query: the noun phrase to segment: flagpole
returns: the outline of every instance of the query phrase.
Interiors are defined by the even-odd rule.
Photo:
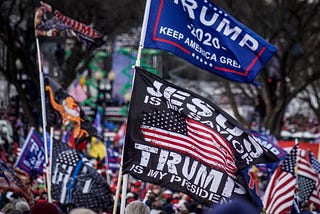
[[[294,192],[294,202],[295,204],[295,200],[299,201],[299,197],[297,193],[298,187],[298,183],[296,178],[295,183],[296,190]],[[298,166],[297,163],[296,166],[294,168],[294,176],[296,177],[298,173]],[[299,152],[301,152],[297,149],[296,160],[296,164],[298,161],[299,153]],[[293,146],[297,146],[299,143],[298,139],[296,137],[295,140],[295,145]],[[297,205],[298,207],[298,204]],[[299,210],[299,207],[298,208]]]
[[[120,165],[118,176],[116,192],[114,203],[113,212],[113,214],[117,214],[117,210],[118,204],[120,193],[122,178],[122,169],[123,163],[124,147],[122,150],[122,153]],[[122,197],[124,197],[123,194]],[[120,214],[122,214],[121,211]],[[122,201],[120,202],[122,203]],[[122,204],[120,205],[122,206]]]
[[[47,145],[46,128],[47,124],[46,117],[45,98],[44,83],[42,68],[41,63],[41,55],[39,41],[38,37],[36,37],[36,43],[38,62],[39,72],[40,90],[41,100],[42,118],[42,129],[43,139],[45,151],[45,163],[46,173],[48,173],[48,153]],[[48,174],[47,174],[46,178],[47,182],[47,186],[50,181],[48,181]]]
[[[318,145],[318,153],[317,158],[319,162],[320,159],[320,142],[316,145]]]
[[[147,0],[146,3],[145,9],[143,22],[141,32],[139,46],[137,55],[136,64],[134,65],[139,66],[140,66],[140,62],[141,58],[142,50],[144,46],[145,35],[146,33],[147,26],[150,10],[151,0]]]
[[[108,149],[107,144],[105,141],[104,143],[106,151],[105,158],[105,164],[104,162],[105,166],[105,168],[106,172],[105,170],[107,182],[110,184],[110,177],[108,173],[109,164],[108,157]],[[109,142],[109,137],[108,140]]]
[[[123,175],[122,191],[121,201],[120,214],[124,214],[125,207],[126,203],[127,192],[128,178],[128,174],[124,174],[126,175]]]
[[[142,51],[144,44],[144,42],[149,14],[150,10],[151,0],[146,0],[146,4],[145,9],[143,22],[141,32],[139,46],[135,66],[140,66]],[[122,172],[123,160],[124,152],[123,154],[124,148],[124,144],[123,146],[122,155],[120,168],[119,170],[117,188],[116,194],[113,211],[113,214],[116,214],[118,201],[119,196],[120,192],[120,188],[122,177]],[[124,212],[125,207],[126,203],[126,197],[128,181],[128,174],[127,174],[123,176],[122,195],[120,209],[120,214],[123,214]],[[133,83],[134,81],[134,77],[133,77]]]
[[[50,156],[49,154],[50,161],[48,162],[49,164],[50,165],[46,167],[49,169],[47,170],[48,174],[47,173],[48,182],[47,187],[48,185],[48,190],[47,192],[48,196],[48,200],[51,204],[52,200],[51,193],[51,180],[52,164],[52,152],[53,136],[53,127],[50,127],[50,150],[49,148]]]

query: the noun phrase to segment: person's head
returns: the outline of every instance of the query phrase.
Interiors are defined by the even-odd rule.
[[[25,201],[18,201],[15,205],[15,209],[21,211],[23,213],[27,212],[25,211],[30,211],[30,207],[28,203]]]
[[[171,201],[173,196],[173,192],[171,190],[167,189],[163,192],[162,196],[163,195],[162,197],[167,201]]]
[[[9,211],[5,214],[24,214],[20,211],[15,209]]]
[[[46,192],[42,192],[40,197],[41,199],[48,200],[48,193]]]
[[[44,14],[44,12],[42,8],[37,8],[39,9],[36,9],[34,22],[34,26],[37,27],[41,22],[42,18]]]
[[[97,214],[97,213],[89,209],[85,208],[75,208],[71,210],[69,214]]]
[[[259,213],[256,207],[255,207],[250,203],[247,201],[240,199],[235,199],[230,202],[226,204],[223,204],[217,205],[205,213],[208,214],[227,214],[231,213],[244,214],[255,214]]]
[[[60,212],[56,205],[53,204],[46,201],[41,201],[43,202],[38,202],[34,205],[32,207],[30,211],[30,214],[60,214]]]
[[[138,199],[138,195],[132,192],[130,192],[127,194],[126,201],[128,204],[132,202],[137,200]]]
[[[134,201],[130,203],[129,203],[125,209],[125,214],[148,214],[150,213],[150,209],[147,205],[140,201]]]

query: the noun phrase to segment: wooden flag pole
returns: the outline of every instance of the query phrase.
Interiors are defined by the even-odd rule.
[[[36,44],[38,60],[39,72],[40,90],[41,100],[42,118],[42,129],[43,139],[45,151],[45,163],[46,173],[46,177],[47,185],[50,181],[48,179],[48,156],[47,140],[46,131],[47,122],[46,117],[45,97],[44,82],[43,74],[42,70],[41,55],[39,41],[38,37],[36,37]]]
[[[120,167],[118,175],[117,185],[115,199],[114,201],[113,214],[117,214],[118,203],[119,199],[121,186],[122,178],[122,171],[123,161],[124,149],[122,149],[122,153]],[[123,195],[122,196],[123,198]]]

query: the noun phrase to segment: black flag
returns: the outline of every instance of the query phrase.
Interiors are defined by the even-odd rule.
[[[59,11],[54,9],[48,4],[41,1],[40,6],[36,8],[35,13],[34,21],[35,33],[36,36],[44,36],[51,37],[55,36],[66,37],[74,37],[85,44],[89,49],[93,49],[97,48],[101,46],[105,43],[104,39],[104,35],[103,35],[91,27],[86,25],[71,18],[66,16]]]
[[[77,207],[83,207],[91,209],[97,212],[104,211],[109,211],[113,205],[113,197],[109,185],[104,177],[103,177],[97,172],[86,158],[78,152],[70,147],[66,144],[56,141],[53,141],[51,182],[52,186],[52,198],[58,201],[62,204],[73,204]]]
[[[225,202],[234,197],[240,197],[252,201],[249,190],[241,171],[251,165],[261,162],[275,162],[279,159],[270,151],[261,146],[256,139],[235,120],[221,109],[206,99],[190,91],[183,89],[160,78],[136,66],[135,79],[129,113],[124,152],[124,173],[129,173],[136,178],[170,188],[174,190],[186,193],[191,197],[207,205],[211,205]]]
[[[98,132],[84,112],[78,102],[69,94],[55,81],[51,78],[47,76],[45,77],[46,95],[46,101],[48,122],[49,124],[58,128],[64,127],[64,128],[73,130],[73,134],[75,145],[69,145],[74,148],[78,148],[81,143],[85,143],[91,137],[97,137],[101,139],[103,138]]]

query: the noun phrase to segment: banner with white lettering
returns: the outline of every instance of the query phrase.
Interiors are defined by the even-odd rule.
[[[135,78],[127,125],[124,152],[124,173],[129,173],[136,178],[170,188],[185,193],[207,205],[222,203],[234,197],[242,197],[250,200],[250,193],[244,178],[239,172],[252,164],[263,162],[275,162],[279,159],[269,150],[260,145],[254,137],[235,120],[220,108],[201,96],[170,83],[136,66]]]
[[[24,171],[31,177],[35,177],[39,174],[42,174],[44,169],[45,159],[45,153],[44,144],[41,137],[39,135],[33,127],[30,130],[26,139],[19,155],[14,165],[14,166],[19,168]]]
[[[98,213],[107,212],[111,211],[113,204],[113,196],[111,192],[110,187],[106,179],[100,175],[89,161],[88,159],[67,144],[54,140],[53,142],[51,179],[52,193],[52,198],[62,204],[72,204],[76,207],[82,207],[91,209]]]
[[[283,160],[286,157],[287,153],[278,143],[276,137],[271,134],[262,133],[255,130],[250,130],[250,133],[254,136],[255,136],[257,140],[260,144],[268,149],[274,153],[279,159],[279,160]]]
[[[254,32],[249,29],[229,14],[210,1],[200,0],[179,1],[181,0],[152,0],[151,3],[144,43],[144,47],[160,49],[171,52],[201,68],[222,77],[235,81],[256,84],[254,81],[259,72],[270,59],[276,51],[275,47],[266,41]]]
[[[256,164],[256,166],[259,170],[259,171],[271,176],[282,160],[287,156],[287,152],[279,145],[276,139],[273,135],[269,134],[264,134],[259,132],[255,130],[250,130],[251,134],[256,137],[257,141],[263,146],[270,150],[271,151],[277,156],[280,161],[277,163],[268,163]]]

